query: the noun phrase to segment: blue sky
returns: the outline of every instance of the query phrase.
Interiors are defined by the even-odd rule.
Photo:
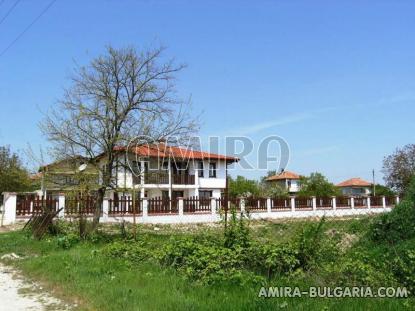
[[[30,142],[35,149],[40,145],[47,146],[38,129],[43,114],[62,94],[75,63],[83,64],[103,52],[105,45],[144,47],[162,45],[168,46],[167,54],[189,66],[179,76],[177,88],[183,98],[192,97],[194,114],[200,114],[203,121],[200,134],[204,137],[215,135],[241,134],[251,137],[256,144],[267,135],[279,135],[288,141],[291,151],[288,169],[303,174],[319,170],[335,182],[358,176],[369,179],[374,168],[379,180],[383,157],[401,146],[413,142],[415,106],[415,1],[70,1],[58,0],[37,22],[0,57],[0,145],[10,144],[14,150],[21,151]],[[0,53],[29,25],[50,2],[21,0],[0,25]],[[0,20],[14,4],[16,0],[5,0],[0,6]],[[237,171],[232,174],[242,173],[248,177],[259,177],[264,171]]]

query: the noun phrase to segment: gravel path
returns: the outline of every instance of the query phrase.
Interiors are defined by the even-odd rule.
[[[42,287],[35,283],[29,282],[22,277],[11,267],[5,266],[0,263],[0,311],[16,311],[39,310],[71,310],[72,308],[58,299],[53,297],[45,291]]]

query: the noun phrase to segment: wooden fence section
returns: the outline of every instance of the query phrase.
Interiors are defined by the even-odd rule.
[[[346,209],[351,208],[351,199],[350,197],[340,196],[338,197],[336,197],[336,208],[339,209]]]
[[[58,210],[58,200],[48,196],[47,196],[20,195],[16,197],[16,216],[30,216],[34,215],[39,214],[46,211],[55,212]]]
[[[287,211],[291,210],[291,202],[290,198],[272,198],[271,201],[271,211]]]
[[[216,210],[218,211],[222,209],[222,210],[230,208],[234,208],[238,211],[240,211],[240,207],[241,201],[239,198],[219,198],[217,199],[216,200]]]
[[[383,197],[375,196],[377,197],[370,197],[370,203],[371,207],[376,208],[382,208],[383,206]]]
[[[211,211],[211,199],[209,198],[201,198],[193,196],[193,197],[183,199],[183,212],[186,213],[210,213]]]
[[[354,200],[354,207],[357,208],[367,208],[367,198],[363,197],[355,197]]]
[[[163,198],[157,197],[158,198],[154,198],[148,199],[148,215],[167,214],[178,214],[178,200],[176,199]]]
[[[267,211],[267,199],[265,198],[255,198],[251,197],[245,199],[245,208],[247,211],[251,211],[260,212]]]
[[[312,209],[313,207],[313,202],[312,198],[303,198],[297,197],[299,198],[295,198],[295,208],[298,209]]]
[[[96,201],[94,197],[90,196],[82,198],[65,198],[65,215],[72,216],[77,216],[81,214],[82,212],[82,215],[91,216],[94,214],[96,206]],[[101,215],[102,213],[102,208],[101,210]]]
[[[108,215],[111,216],[122,216],[126,215],[130,216],[134,215],[134,214],[138,216],[142,215],[142,200],[140,199],[136,199],[134,203],[132,197],[122,197],[116,200],[111,200],[113,199],[108,200]],[[135,210],[134,212],[134,208],[135,206]]]
[[[396,197],[386,196],[385,199],[386,206],[394,206],[396,202],[397,198]]]
[[[317,197],[316,200],[316,209],[323,210],[332,209],[333,207],[333,198],[329,197]]]

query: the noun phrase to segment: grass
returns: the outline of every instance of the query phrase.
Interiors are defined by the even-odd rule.
[[[57,245],[56,238],[52,237],[39,241],[31,239],[20,232],[0,233],[0,255],[12,252],[25,257],[21,260],[10,262],[23,272],[28,277],[40,282],[62,299],[77,303],[78,310],[280,310],[380,310],[406,310],[413,309],[413,299],[356,299],[348,298],[342,299],[272,298],[268,299],[258,298],[259,287],[225,285],[217,286],[206,286],[198,285],[185,279],[174,270],[160,266],[154,262],[146,262],[134,264],[121,259],[105,257],[98,251],[106,244],[102,242],[84,242],[78,244],[66,251]],[[254,236],[260,239],[289,239],[303,226],[303,221],[272,223],[261,221],[253,224]],[[163,227],[157,233],[150,228],[142,228],[139,235],[155,248],[160,247],[171,234],[184,235],[199,231],[204,226],[198,226],[190,230],[185,229],[179,230],[169,227]],[[329,227],[352,233],[360,233],[366,228],[366,218],[355,220],[338,220],[329,222]],[[209,229],[211,234],[219,234],[217,227]],[[276,279],[274,286],[281,286]]]

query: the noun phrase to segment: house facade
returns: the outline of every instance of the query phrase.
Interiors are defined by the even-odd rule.
[[[195,196],[203,198],[220,198],[227,186],[227,170],[229,165],[239,160],[235,157],[199,151],[173,146],[169,146],[161,142],[160,144],[148,145],[131,148],[127,151],[123,148],[118,148],[117,161],[118,164],[113,175],[116,176],[115,187],[119,191],[113,191],[110,196],[130,196],[132,188],[139,193],[141,198],[153,198],[158,197],[167,198],[190,197]],[[105,165],[105,157],[104,157],[100,165]]]
[[[267,182],[271,183],[275,183],[285,189],[290,193],[288,194],[295,194],[299,191],[301,187],[300,182],[300,175],[297,174],[293,172],[283,170],[278,174],[271,176],[266,179]]]
[[[366,181],[360,178],[352,178],[350,179],[342,182],[336,185],[341,189],[342,194],[346,196],[368,196],[372,193],[371,192],[372,183]]]

